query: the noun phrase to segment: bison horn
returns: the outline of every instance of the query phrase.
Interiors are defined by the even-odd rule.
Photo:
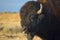
[[[42,12],[42,8],[43,10],[42,4],[40,4],[40,8],[37,12],[37,14],[41,14]]]

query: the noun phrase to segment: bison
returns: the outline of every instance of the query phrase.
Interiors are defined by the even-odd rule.
[[[56,16],[51,13],[53,12],[51,12],[45,7],[43,3],[40,3],[36,1],[29,1],[23,5],[20,11],[21,23],[23,30],[24,32],[25,30],[25,34],[26,33],[31,37],[27,40],[32,40],[34,36],[34,35],[38,35],[39,36],[44,40],[46,39],[47,40],[57,40],[56,37],[57,36],[57,38],[59,38],[60,36],[58,36],[57,35],[59,35],[60,31],[60,27],[59,23],[56,18]]]

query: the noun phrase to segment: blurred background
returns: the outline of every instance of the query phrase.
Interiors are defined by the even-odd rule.
[[[30,0],[0,0],[0,40],[27,40],[26,35],[22,33],[22,27],[21,27],[21,23],[20,23],[21,20],[19,15],[19,12],[22,6],[24,5],[27,1],[30,1]],[[34,40],[37,40],[38,39],[38,40],[40,40],[40,38],[37,38],[38,37],[34,38]],[[35,1],[36,1],[36,0]],[[37,39],[36,39],[37,38]]]
[[[20,23],[20,19],[19,12],[22,6],[28,1],[30,0],[0,0],[0,29],[3,30],[4,28],[8,28],[6,29],[10,28],[21,27]],[[3,27],[3,28],[2,29],[2,27]],[[4,31],[5,31],[5,30],[4,29]]]

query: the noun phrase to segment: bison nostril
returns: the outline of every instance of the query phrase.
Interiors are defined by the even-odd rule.
[[[22,27],[23,33],[26,33],[27,32],[27,28],[24,26]]]

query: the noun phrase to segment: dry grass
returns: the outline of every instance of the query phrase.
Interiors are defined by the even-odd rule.
[[[21,33],[22,32],[21,28],[21,24],[20,22],[21,20],[19,14],[15,13],[8,13],[4,12],[6,13],[2,12],[4,13],[0,14],[0,40],[27,40],[27,38],[25,34]],[[41,40],[41,38],[40,38],[36,36],[35,36],[33,40]]]

